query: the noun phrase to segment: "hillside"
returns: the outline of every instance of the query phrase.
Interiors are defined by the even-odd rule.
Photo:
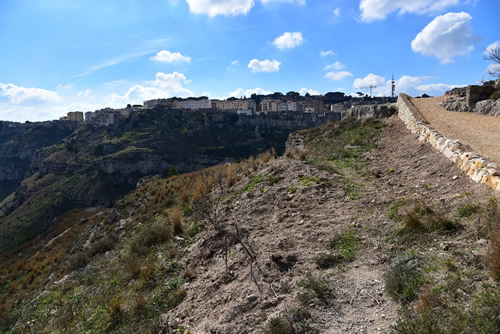
[[[50,122],[26,125],[8,122],[0,130],[0,154],[2,158],[0,165],[0,253],[32,239],[54,227],[60,214],[76,209],[110,206],[117,200],[134,189],[141,178],[150,175],[168,176],[169,171],[189,172],[218,164],[237,160],[272,149],[282,153],[289,132],[323,123],[327,120],[293,117],[277,118],[271,115],[267,117],[248,117],[211,110],[200,112],[156,108],[135,113],[107,127],[96,127],[90,124],[85,124],[76,128],[76,122]],[[24,131],[20,134],[12,131],[10,125],[16,125],[17,132]]]
[[[447,332],[496,333],[500,331],[499,315],[500,215],[497,206],[497,193],[473,182],[429,145],[417,141],[397,117],[379,121],[344,121],[294,133],[289,139],[287,153],[279,158],[270,152],[236,163],[167,178],[153,177],[142,180],[135,190],[108,209],[74,210],[60,218],[56,228],[35,240],[22,251],[3,256],[0,280],[2,330],[15,333],[63,332],[260,333],[356,333],[389,332],[400,333]]]

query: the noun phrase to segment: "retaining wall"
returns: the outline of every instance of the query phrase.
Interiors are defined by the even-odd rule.
[[[398,109],[398,116],[412,133],[418,134],[419,140],[428,142],[435,148],[444,154],[447,158],[456,163],[459,168],[467,173],[475,182],[487,184],[495,190],[500,191],[500,168],[494,163],[487,160],[472,152],[467,151],[466,147],[456,140],[449,139],[441,135],[436,131],[431,128],[429,124],[412,103],[408,95],[400,93],[396,104]]]

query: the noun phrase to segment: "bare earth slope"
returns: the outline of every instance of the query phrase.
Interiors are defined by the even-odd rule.
[[[440,102],[449,96],[440,96],[442,97],[412,99],[411,101],[419,111],[427,120],[431,125],[432,128],[437,129],[440,134],[450,139],[458,140],[461,143],[470,147],[472,151],[493,162],[500,164],[500,118],[486,115],[481,115],[470,113],[448,111],[440,106]]]
[[[271,318],[289,316],[306,328],[305,333],[387,333],[392,323],[396,321],[401,306],[388,296],[384,288],[384,277],[391,255],[407,251],[409,246],[388,242],[390,233],[401,227],[401,223],[388,218],[389,206],[397,200],[404,200],[410,203],[424,201],[430,205],[444,205],[451,213],[470,202],[483,201],[489,196],[496,196],[487,186],[476,184],[428,144],[419,142],[404,126],[397,117],[386,119],[387,126],[376,149],[369,154],[368,169],[372,174],[358,179],[363,185],[356,200],[349,198],[339,177],[301,162],[283,157],[266,164],[248,176],[264,175],[280,179],[276,183],[264,182],[257,184],[252,191],[244,190],[250,179],[245,177],[234,186],[240,193],[224,201],[221,212],[221,221],[238,225],[256,255],[253,262],[239,244],[233,244],[229,251],[229,276],[225,276],[225,268],[220,239],[213,230],[203,234],[200,240],[186,248],[181,265],[190,273],[186,279],[187,297],[174,309],[162,316],[163,332],[169,333],[181,326],[192,333],[263,333]],[[324,270],[318,268],[314,260],[328,252],[329,241],[337,232],[355,231],[361,243],[355,261]],[[456,242],[455,251],[476,243],[468,227],[458,235],[437,236],[428,241],[429,258],[449,255],[438,246],[444,242]],[[330,290],[326,301],[314,300],[302,307],[298,295],[306,290],[296,286],[307,277],[313,277],[325,281]]]

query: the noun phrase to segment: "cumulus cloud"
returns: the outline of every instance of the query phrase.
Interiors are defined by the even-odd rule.
[[[386,16],[393,12],[397,11],[401,15],[405,13],[410,13],[423,14],[440,12],[449,7],[458,4],[460,0],[414,0],[410,1],[406,0],[361,0],[359,8],[361,12],[361,20],[365,22],[371,22],[377,20],[382,20],[386,18]]]
[[[166,98],[176,96],[181,97],[194,96],[193,92],[182,86],[190,82],[182,73],[175,72],[166,74],[162,72],[157,72],[155,80],[146,82],[145,85],[135,85],[129,89],[123,96],[113,92],[110,97],[110,103],[112,107],[121,107],[129,103],[141,103],[145,100],[160,98]]]
[[[337,54],[330,50],[327,51],[321,51],[319,55],[322,57],[325,57],[329,55],[335,55]]]
[[[189,6],[190,11],[195,14],[204,14],[209,16],[214,17],[218,15],[234,16],[239,15],[243,15],[247,14],[254,5],[254,0],[186,0]]]
[[[260,61],[256,59],[254,59],[249,62],[248,66],[252,71],[253,72],[275,72],[279,71],[279,68],[281,63],[279,61],[266,59],[267,60]]]
[[[313,89],[301,88],[299,92],[301,96],[302,95],[306,95],[304,94],[309,93],[311,95],[322,95],[319,92]]]
[[[165,50],[163,50],[158,52],[155,56],[149,59],[153,60],[166,63],[181,62],[190,62],[191,60],[192,59],[188,56],[183,56],[181,53],[177,52],[172,52]]]
[[[0,103],[5,102],[10,103],[16,105],[23,105],[51,103],[55,103],[60,102],[61,98],[56,92],[43,89],[39,88],[29,88],[17,86],[11,83],[7,84],[0,83]]]
[[[477,37],[473,36],[471,24],[472,15],[464,12],[456,13],[449,13],[438,16],[425,27],[415,38],[411,43],[413,51],[438,58],[443,63],[448,63],[453,62],[456,56],[468,54],[474,49],[473,43],[477,42]]]
[[[486,54],[490,53],[494,50],[498,48],[500,48],[500,41],[496,41],[494,42],[487,47],[485,48],[484,53]]]
[[[465,85],[453,85],[441,83],[436,83],[432,84],[429,84],[419,85],[415,87],[418,91],[432,95],[435,95],[436,93],[440,95],[445,92],[454,88],[458,87],[462,87]]]
[[[336,8],[333,12],[333,13],[335,17],[339,17],[340,15],[340,8]]]
[[[341,63],[338,61],[336,61],[336,62],[330,65],[325,66],[324,70],[332,70],[330,69],[338,70],[343,69],[345,66]]]
[[[299,32],[285,32],[284,34],[276,38],[273,42],[273,43],[277,48],[282,49],[286,49],[293,48],[302,44],[304,41],[302,34]]]
[[[301,5],[305,5],[306,4],[306,0],[261,0],[261,1],[264,5],[267,4],[277,2],[297,3]]]
[[[364,78],[358,78],[354,80],[353,87],[356,89],[363,89],[367,87],[374,86],[378,86],[384,84],[385,80],[385,78],[371,73]]]
[[[353,76],[353,74],[349,72],[345,71],[339,71],[337,72],[333,71],[329,71],[331,72],[326,73],[325,78],[327,78],[333,80],[341,80],[347,77]]]
[[[422,95],[424,93],[435,96],[443,95],[446,91],[456,87],[461,87],[465,85],[438,83],[423,83],[435,79],[430,76],[414,76],[404,75],[395,80],[396,95],[401,92],[414,96]],[[364,92],[369,92],[369,88],[370,84],[377,87],[373,89],[373,96],[391,96],[392,90],[392,79],[386,80],[379,76],[372,74],[372,78],[363,82],[367,85],[358,85],[354,88],[362,90],[364,86]]]
[[[91,91],[90,89],[85,89],[87,90],[78,92],[77,96],[80,97],[87,97],[89,96]]]
[[[254,89],[244,89],[240,88],[233,92],[230,92],[228,96],[229,97],[237,97],[244,96],[249,97],[253,94],[262,95],[266,95],[274,93],[270,91],[267,91],[258,87]]]

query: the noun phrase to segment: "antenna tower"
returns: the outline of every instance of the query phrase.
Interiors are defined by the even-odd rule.
[[[391,87],[392,91],[392,95],[391,95],[393,99],[395,96],[395,86],[394,73],[392,76]]]

